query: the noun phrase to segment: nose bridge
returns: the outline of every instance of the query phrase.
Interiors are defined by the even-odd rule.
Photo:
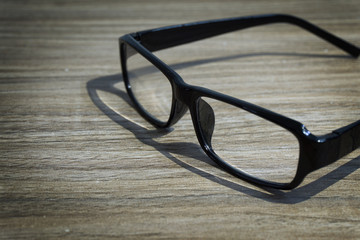
[[[190,107],[192,102],[193,102],[193,90],[187,84],[181,83],[176,83],[174,87],[174,95],[176,100],[181,102],[181,103],[186,105],[189,107]]]

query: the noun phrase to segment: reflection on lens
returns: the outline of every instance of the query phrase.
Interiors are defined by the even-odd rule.
[[[277,125],[239,108],[221,101],[203,97],[198,102],[198,111],[201,128],[204,133],[204,138],[209,140],[214,151],[221,159],[242,171],[254,177],[265,180],[281,183],[288,183],[292,181],[296,173],[298,163],[299,151],[299,145],[298,141],[294,135],[288,131]],[[212,114],[209,105],[214,115],[213,123],[209,124],[206,119]],[[210,126],[213,127],[213,131],[205,131],[204,129]]]
[[[171,110],[172,100],[172,88],[170,83],[166,76],[158,69],[151,63],[140,54],[136,54],[128,58],[127,62],[127,66],[129,82],[131,86],[131,90],[135,97],[138,102],[146,112],[154,118],[163,122],[167,122],[169,118]]]

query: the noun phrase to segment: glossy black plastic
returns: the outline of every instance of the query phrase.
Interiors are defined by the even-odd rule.
[[[242,100],[201,87],[187,84],[175,71],[155,56],[151,52],[203,39],[225,33],[242,29],[266,24],[283,22],[296,25],[316,35],[343,50],[355,58],[359,56],[360,52],[359,48],[320,28],[300,18],[288,15],[278,14],[264,15],[214,20],[170,26],[133,33],[122,36],[119,40],[122,71],[126,89],[138,112],[154,126],[162,128],[168,127],[176,123],[185,113],[189,108],[196,134],[202,148],[210,158],[231,174],[257,185],[282,189],[292,189],[299,185],[308,173],[332,163],[356,149],[360,146],[360,120],[323,136],[316,136],[310,133],[302,123]],[[211,138],[214,123],[212,123],[213,113],[211,108],[201,97],[212,98],[233,105],[274,123],[288,130],[298,139],[300,148],[299,161],[295,178],[289,183],[278,183],[262,180],[249,175],[233,167],[216,155],[211,147]],[[137,101],[132,92],[127,73],[127,58],[136,53],[140,54],[161,71],[169,80],[172,86],[173,98],[170,116],[167,122],[161,122],[155,119],[145,111]]]

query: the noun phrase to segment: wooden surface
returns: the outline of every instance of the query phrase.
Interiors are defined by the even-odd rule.
[[[273,1],[159,1],[80,1],[0,1],[0,12],[0,237],[4,239],[28,238],[33,239],[147,238],[212,239],[309,239],[360,239],[360,232],[359,149],[335,164],[309,175],[299,188],[291,191],[264,190],[230,176],[218,168],[201,152],[188,114],[169,131],[153,130],[133,109],[125,92],[120,72],[117,37],[127,33],[167,25],[207,19],[268,13],[288,13],[302,17],[359,46],[360,42],[360,1]],[[173,65],[185,81],[231,94],[301,121],[314,133],[322,134],[360,119],[360,63],[329,44],[293,26],[278,24],[234,33],[158,53],[165,62]]]

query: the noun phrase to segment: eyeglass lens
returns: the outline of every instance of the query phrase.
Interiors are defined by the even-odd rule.
[[[299,150],[299,144],[297,138],[291,133],[285,129],[269,121],[263,119],[242,109],[227,103],[210,98],[202,97],[198,102],[198,114],[202,131],[208,143],[219,157],[234,167],[254,177],[265,180],[281,183],[288,183],[292,181],[295,176],[298,164]]]
[[[137,53],[131,56],[127,60],[127,70],[129,83],[131,87],[131,91],[138,102],[145,111],[154,118],[162,122],[167,122],[169,118],[171,110],[172,98],[172,89],[171,85],[169,81],[164,74],[145,58],[141,55]]]

